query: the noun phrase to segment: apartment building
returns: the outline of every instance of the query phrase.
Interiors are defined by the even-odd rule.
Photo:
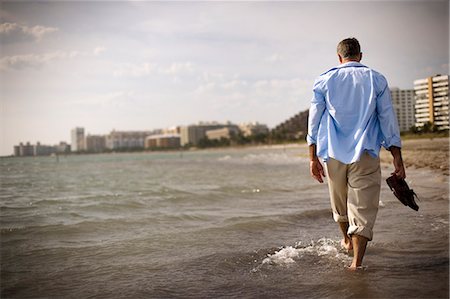
[[[399,128],[401,132],[408,131],[415,125],[415,111],[414,107],[415,103],[414,89],[407,89],[391,88],[390,90],[392,101],[394,108],[398,121]]]
[[[449,130],[449,75],[436,75],[436,76],[420,79],[414,81],[415,101],[415,117],[416,119],[415,126],[419,128],[428,122],[435,125],[440,130]]]

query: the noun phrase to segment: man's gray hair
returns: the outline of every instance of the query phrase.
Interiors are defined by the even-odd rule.
[[[345,59],[352,58],[357,58],[360,53],[361,53],[359,41],[355,38],[348,38],[343,40],[338,44],[337,49],[337,53],[343,58],[347,58]]]

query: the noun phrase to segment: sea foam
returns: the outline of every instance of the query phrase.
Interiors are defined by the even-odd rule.
[[[332,240],[327,238],[322,238],[316,241],[312,241],[308,246],[302,246],[300,242],[294,246],[289,246],[282,248],[278,251],[272,254],[268,254],[266,258],[262,261],[262,265],[266,264],[275,265],[286,265],[294,263],[299,260],[306,255],[315,255],[320,257],[323,256],[340,260],[344,261],[348,259],[348,255],[341,250],[339,241]]]

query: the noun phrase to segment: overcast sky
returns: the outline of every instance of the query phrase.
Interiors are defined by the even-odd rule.
[[[88,134],[106,134],[113,130],[143,130],[190,124],[202,121],[262,122],[272,127],[308,107],[312,94],[311,89],[315,77],[337,64],[336,45],[342,38],[355,37],[362,43],[363,63],[385,74],[391,87],[412,88],[414,80],[436,74],[448,74],[449,32],[449,1],[345,2],[115,2],[63,2],[17,3],[1,1],[1,44],[0,68],[1,84],[1,142],[0,155],[12,154],[14,144],[28,141],[54,145],[60,141],[70,142],[70,130],[77,126],[83,126]]]

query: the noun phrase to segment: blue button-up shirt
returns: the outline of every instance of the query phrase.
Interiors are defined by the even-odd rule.
[[[313,90],[314,94],[309,111],[308,130],[307,141],[309,145],[316,144],[317,155],[326,161],[330,157],[347,164],[358,161],[364,151],[368,151],[372,156],[378,157],[381,146],[387,148],[394,146],[401,147],[401,142],[397,119],[394,111],[387,82],[383,75],[357,62],[352,61],[340,65],[320,75],[315,81]]]

